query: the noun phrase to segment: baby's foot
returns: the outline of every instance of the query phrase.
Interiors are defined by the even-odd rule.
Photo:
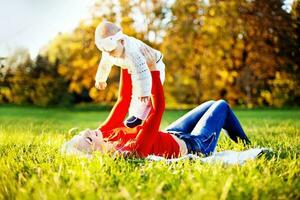
[[[140,119],[134,116],[130,116],[132,117],[128,117],[125,122],[125,125],[130,128],[133,128],[141,124],[142,124],[143,120]]]

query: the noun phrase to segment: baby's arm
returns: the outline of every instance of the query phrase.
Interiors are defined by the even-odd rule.
[[[132,70],[131,68],[132,74],[132,82],[134,86],[135,90],[135,95],[136,95],[142,100],[146,100],[150,98],[152,85],[152,80],[150,71],[147,65],[147,63],[145,57],[139,52],[132,52],[129,54],[129,58],[133,65]]]
[[[101,90],[104,90],[107,84],[106,85],[106,81],[110,72],[112,65],[109,61],[107,57],[104,55],[102,55],[101,61],[100,61],[97,72],[95,78],[95,87]]]

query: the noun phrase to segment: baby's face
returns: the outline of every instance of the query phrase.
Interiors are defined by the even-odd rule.
[[[117,43],[116,49],[112,50],[113,51],[108,52],[109,55],[113,57],[121,57],[123,56],[124,48],[123,42],[122,40],[118,40]]]

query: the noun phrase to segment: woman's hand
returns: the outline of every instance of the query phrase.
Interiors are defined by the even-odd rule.
[[[157,70],[156,67],[156,55],[152,48],[146,45],[143,45],[140,49],[141,53],[145,56],[147,62],[148,68],[149,66],[150,71],[154,71]]]

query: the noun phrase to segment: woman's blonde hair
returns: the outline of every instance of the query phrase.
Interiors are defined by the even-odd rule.
[[[68,141],[64,143],[61,149],[61,153],[67,155],[74,155],[82,157],[90,157],[92,152],[91,149],[88,148],[84,149],[80,143],[85,139],[81,136],[83,135],[78,134],[73,137]]]

